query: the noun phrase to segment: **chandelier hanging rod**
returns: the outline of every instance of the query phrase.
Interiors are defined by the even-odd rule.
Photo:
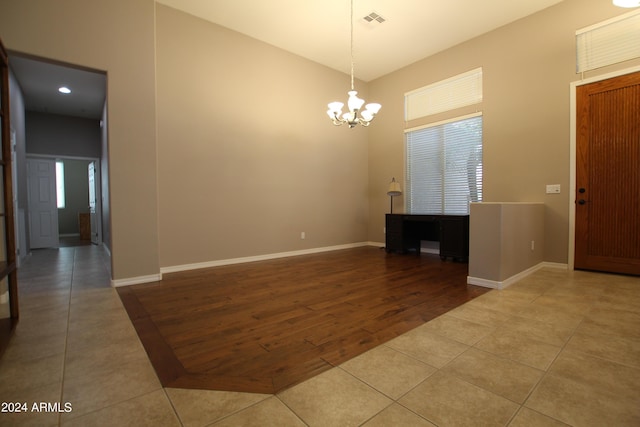
[[[351,89],[348,93],[349,96],[347,104],[349,111],[343,114],[342,110],[344,103],[336,101],[328,104],[328,109],[327,113],[334,125],[339,126],[347,123],[349,128],[353,128],[359,124],[363,126],[369,126],[371,122],[382,106],[377,103],[370,103],[365,106],[365,111],[360,111],[365,101],[357,96],[354,85],[354,56],[353,51],[354,41],[354,15],[353,0],[351,0],[350,19],[350,35]]]

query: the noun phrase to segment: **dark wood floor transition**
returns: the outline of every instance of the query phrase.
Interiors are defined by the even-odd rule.
[[[314,376],[416,327],[487,291],[487,289],[466,284],[467,264],[441,261],[439,257],[389,254],[378,248],[365,247],[317,254],[168,274],[159,282],[117,288],[118,292],[164,387],[192,388],[265,393],[275,393]]]

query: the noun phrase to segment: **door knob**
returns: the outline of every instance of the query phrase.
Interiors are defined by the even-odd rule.
[[[581,188],[577,191],[579,191],[579,193],[585,193],[586,189],[585,188]]]
[[[578,204],[583,205],[587,202],[583,199],[579,199],[581,200],[578,200]]]

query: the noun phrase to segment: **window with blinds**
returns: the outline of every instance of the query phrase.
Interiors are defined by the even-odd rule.
[[[482,115],[480,113],[405,131],[406,155],[406,200],[408,214],[438,214],[461,215],[469,214],[469,203],[482,201]]]
[[[435,83],[412,91],[405,94],[405,120],[408,121],[435,114],[456,109],[465,106],[477,104],[483,101],[483,73],[482,68],[478,68]]]
[[[576,31],[576,72],[580,73],[613,64],[640,57],[640,11],[634,11],[586,28]]]

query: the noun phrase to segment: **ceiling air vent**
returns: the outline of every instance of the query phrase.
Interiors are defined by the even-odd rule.
[[[380,24],[386,21],[386,19],[374,12],[372,12],[369,14],[362,18],[366,22],[371,24],[380,23]]]

